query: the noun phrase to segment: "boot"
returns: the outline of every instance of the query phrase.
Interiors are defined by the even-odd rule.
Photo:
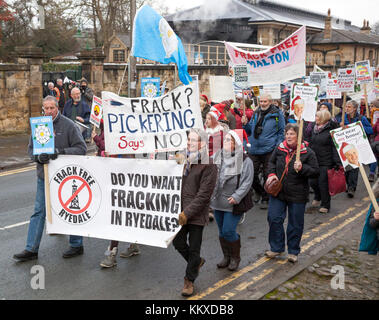
[[[230,256],[231,252],[229,244],[224,238],[220,237],[219,238],[219,239],[222,251],[224,255],[223,260],[217,264],[217,267],[220,268],[225,268],[229,266],[230,262]]]
[[[184,286],[182,292],[182,296],[190,296],[192,295],[194,290],[193,283],[185,277],[184,280]]]
[[[228,267],[229,270],[232,271],[236,270],[238,267],[241,259],[240,258],[240,248],[241,246],[240,241],[240,237],[239,239],[233,242],[229,242],[229,245],[231,249],[231,256],[230,263]]]
[[[120,255],[121,258],[127,258],[131,257],[135,255],[139,255],[140,253],[139,246],[135,243],[131,243],[129,247],[125,252],[121,252]]]
[[[104,268],[109,268],[113,267],[117,265],[116,257],[118,249],[117,247],[114,247],[111,251],[109,246],[107,250],[105,253],[105,259],[101,261],[100,266]]]

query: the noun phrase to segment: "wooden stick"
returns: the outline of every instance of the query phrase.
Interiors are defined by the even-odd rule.
[[[364,87],[364,95],[366,107],[366,116],[369,120],[370,117],[369,110],[368,100],[367,93],[367,85],[365,82]]]
[[[301,145],[303,133],[303,128],[304,120],[302,119],[300,120],[299,131],[297,145],[296,157],[296,161],[300,161],[300,157]]]
[[[243,116],[246,116],[246,111],[245,96],[245,92],[246,91],[242,90],[243,104]]]
[[[345,113],[346,97],[346,92],[344,92],[343,94],[343,98],[342,113],[342,119],[341,122],[343,127],[345,125],[344,120],[345,122]]]
[[[45,193],[45,198],[46,214],[47,220],[51,225],[52,223],[51,204],[50,199],[50,187],[48,171],[48,164],[44,164],[44,175]]]
[[[364,182],[367,190],[369,194],[370,198],[371,201],[375,209],[375,212],[379,212],[379,207],[377,202],[370,184],[368,180],[367,175],[362,164],[360,164],[359,168]]]
[[[336,117],[335,116],[335,99],[332,99],[332,118]]]

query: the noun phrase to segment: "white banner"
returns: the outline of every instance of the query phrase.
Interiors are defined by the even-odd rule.
[[[274,99],[281,99],[281,85],[279,84],[273,84],[271,85],[264,85],[259,87],[262,92],[266,94],[270,94],[273,100]]]
[[[340,99],[341,97],[341,93],[338,89],[338,80],[336,79],[328,79],[327,81],[326,94],[326,98],[329,99]]]
[[[346,68],[344,69],[338,69],[338,74],[337,78],[338,82],[338,90],[342,92],[354,92],[355,80],[355,73],[353,68]]]
[[[233,82],[232,77],[228,76],[209,76],[210,93],[211,101],[219,103],[225,100],[234,99],[235,95],[233,88]]]
[[[233,65],[238,64],[243,64],[248,65],[250,86],[257,86],[267,84],[281,83],[305,76],[306,72],[305,62],[306,56],[306,27],[304,25],[280,43],[266,50],[257,52],[251,52],[242,50],[232,45],[231,43],[225,42],[225,46],[231,61]]]
[[[176,161],[135,159],[127,159],[81,156],[63,156],[48,164],[52,216],[52,224],[47,222],[47,233],[67,234],[136,243],[166,248],[180,229],[178,218],[181,208],[181,190],[183,166],[177,165]]]
[[[327,86],[328,76],[328,72],[311,72],[310,75],[310,79],[309,84],[318,85],[319,87],[319,99],[325,99],[326,97]]]
[[[124,98],[110,92],[103,91],[102,96],[104,111],[104,123],[105,151],[111,154],[129,154],[163,152],[175,151],[185,149],[187,140],[186,137],[186,130],[193,128],[203,128],[199,99],[198,83],[197,81],[185,86],[181,86],[163,96],[155,98]]]

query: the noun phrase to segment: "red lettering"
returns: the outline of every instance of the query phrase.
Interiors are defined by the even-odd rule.
[[[272,47],[270,51],[273,55],[274,54],[277,48],[278,47],[274,47],[273,48]]]
[[[253,55],[254,59],[259,60],[259,55]]]
[[[286,47],[287,48],[291,48],[292,46],[290,39],[289,39],[284,42],[284,43]]]
[[[262,53],[260,54],[260,58],[265,58],[268,56],[266,54]]]
[[[285,50],[286,49],[284,45],[284,43],[281,44],[277,46],[277,47],[279,51],[281,50]]]
[[[240,51],[240,56],[245,59],[247,59],[245,53],[241,52]]]
[[[292,37],[291,40],[294,46],[297,46],[298,44],[298,36],[296,35]]]
[[[235,57],[238,58],[239,51],[235,50],[234,49],[235,55]]]
[[[249,53],[248,52],[247,56],[249,60],[254,60],[254,57]]]
[[[123,146],[121,143],[118,143],[118,147],[121,149],[125,149],[127,146],[127,141],[125,139],[126,137],[125,136],[121,136],[120,139],[124,144]]]

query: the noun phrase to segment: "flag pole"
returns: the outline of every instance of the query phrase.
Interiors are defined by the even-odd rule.
[[[128,76],[129,80],[128,87],[128,97],[136,97],[136,59],[133,55],[132,57],[129,53],[129,61]],[[130,38],[131,48],[133,44],[133,43],[134,21],[136,13],[136,0],[131,0],[130,3],[130,17],[131,25]]]

